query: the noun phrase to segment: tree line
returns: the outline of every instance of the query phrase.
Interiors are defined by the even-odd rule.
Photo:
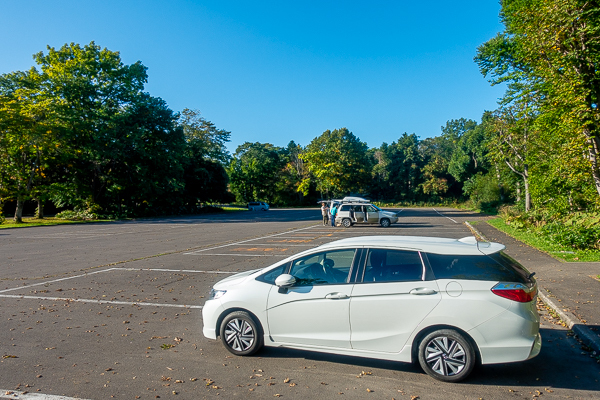
[[[118,52],[102,49],[93,42],[88,45],[67,44],[59,49],[49,47],[47,52],[34,55],[37,68],[0,75],[0,199],[16,201],[15,220],[20,222],[25,201],[35,199],[38,203],[38,216],[43,217],[43,205],[48,202],[110,217],[154,215],[171,213],[194,212],[202,202],[228,201],[226,164],[229,158],[224,144],[229,140],[230,132],[220,129],[202,117],[198,111],[186,109],[179,113],[172,111],[163,99],[151,96],[143,90],[147,79],[146,67],[139,62],[129,65],[124,65]]]
[[[145,93],[146,69],[140,62],[124,66],[118,52],[102,49],[93,42],[83,47],[74,43],[34,55],[37,68],[0,75],[0,199],[17,201],[17,220],[25,200],[36,199],[40,215],[46,202],[108,216],[135,216],[198,212],[204,203],[262,200],[277,205],[314,205],[317,199],[359,194],[384,203],[453,202],[470,201],[480,209],[513,202],[524,210],[546,209],[559,213],[598,209],[600,202],[600,6],[595,2],[572,0],[501,0],[501,17],[506,30],[479,46],[474,60],[492,85],[505,84],[507,88],[496,109],[484,112],[479,122],[459,117],[447,122],[439,135],[421,140],[415,133],[402,133],[396,141],[372,148],[346,128],[326,130],[304,147],[291,140],[285,148],[266,143],[243,143],[231,156],[225,147],[231,135],[203,118],[197,110],[171,111],[164,100]]]

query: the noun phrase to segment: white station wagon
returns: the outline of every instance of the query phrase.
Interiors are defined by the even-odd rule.
[[[488,364],[523,361],[535,357],[540,351],[539,317],[536,309],[537,285],[532,273],[501,251],[505,248],[499,243],[479,242],[473,237],[458,239],[400,236],[369,236],[338,240],[298,254],[265,268],[233,275],[215,284],[203,309],[203,335],[212,339],[219,337],[230,352],[237,355],[251,355],[263,346],[284,347],[337,354],[407,362],[418,362],[427,374],[442,381],[455,382],[466,378],[477,363]]]

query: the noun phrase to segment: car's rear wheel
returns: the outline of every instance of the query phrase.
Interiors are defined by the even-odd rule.
[[[227,350],[236,355],[242,356],[251,355],[255,353],[263,347],[263,338],[260,326],[246,311],[235,311],[227,315],[223,321],[220,328],[220,337]]]
[[[473,346],[465,337],[455,330],[449,329],[442,329],[433,332],[424,337],[419,345],[418,352],[418,356],[419,362],[423,370],[429,375],[438,380],[448,382],[457,382],[466,378],[472,371],[476,361],[475,351]]]
[[[385,228],[386,228],[390,226],[391,224],[390,220],[386,218],[382,219],[381,218],[380,225]]]
[[[352,221],[348,218],[344,218],[342,221],[342,225],[346,228],[348,228],[352,226]]]

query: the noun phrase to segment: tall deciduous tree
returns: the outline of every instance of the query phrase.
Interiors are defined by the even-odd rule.
[[[39,202],[38,217],[43,217],[43,201],[46,197],[49,184],[47,177],[49,173],[49,164],[57,147],[56,132],[48,122],[51,111],[47,108],[48,104],[40,90],[41,79],[40,75],[34,68],[26,72],[17,72],[0,76],[0,188],[6,197],[16,198],[17,204],[14,220],[21,223],[24,203],[28,199],[37,198]]]
[[[529,85],[542,93],[540,99],[543,113],[556,115],[554,126],[544,126],[555,135],[565,136],[564,142],[584,142],[580,152],[585,153],[596,192],[600,193],[600,4],[596,1],[572,0],[503,0],[501,15],[506,27],[505,32],[481,46],[476,59],[484,75],[491,75],[495,81],[519,82],[528,81]],[[580,135],[585,141],[571,140]]]
[[[281,172],[285,165],[285,159],[282,155],[282,149],[267,143],[254,143],[246,142],[239,146],[234,154],[228,170],[230,179],[230,186],[238,201],[245,201],[262,200],[270,202],[276,197],[276,190],[280,177]]]
[[[367,155],[368,146],[346,128],[340,128],[332,131],[328,130],[312,141],[306,148],[301,157],[311,175],[304,179],[299,189],[307,195],[312,179],[316,184],[316,188],[324,197],[331,196],[340,196],[355,192],[364,192],[368,186],[371,178],[371,160]]]
[[[122,63],[119,53],[103,49],[92,42],[82,47],[77,44],[64,45],[59,49],[48,47],[46,55],[42,51],[33,57],[40,67],[43,78],[42,90],[47,97],[52,98],[52,106],[62,133],[62,142],[78,157],[71,165],[68,173],[64,178],[71,181],[80,198],[86,199],[89,204],[106,204],[108,191],[112,184],[109,176],[117,159],[112,145],[120,141],[123,131],[117,128],[123,117],[123,112],[135,106],[136,102],[145,100],[142,95],[143,86],[147,80],[146,69],[140,62],[128,65]]]

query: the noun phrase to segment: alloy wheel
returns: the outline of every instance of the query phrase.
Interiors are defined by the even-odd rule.
[[[255,332],[253,328],[246,320],[239,318],[234,318],[227,323],[224,331],[226,344],[236,351],[241,352],[249,350],[255,342]]]
[[[465,368],[467,361],[467,354],[465,350],[459,342],[446,336],[442,336],[434,338],[427,343],[425,351],[425,355],[426,361],[431,370],[442,376],[453,376],[459,374]]]

